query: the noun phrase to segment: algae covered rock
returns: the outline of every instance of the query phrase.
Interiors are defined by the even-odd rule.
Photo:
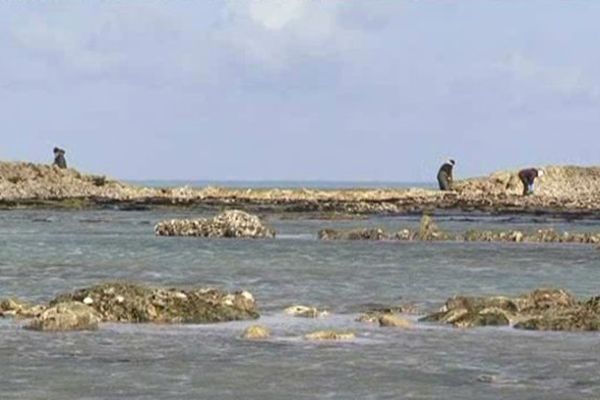
[[[37,316],[45,310],[45,306],[41,305],[34,305],[12,298],[8,298],[0,301],[0,316],[6,317],[27,318],[32,318]]]
[[[50,303],[51,306],[64,302],[73,301],[84,303],[98,312],[103,321],[142,323],[146,322],[163,323],[210,323],[237,320],[255,319],[259,316],[253,296],[246,291],[227,293],[213,288],[184,290],[176,289],[156,288],[127,283],[106,283],[60,295]]]
[[[449,299],[441,310],[424,318],[425,321],[436,321],[451,324],[457,327],[504,326],[511,325],[518,329],[579,331],[600,329],[600,310],[598,298],[593,298],[585,302],[580,302],[565,290],[559,289],[538,289],[531,292],[512,298],[500,296],[480,297],[457,296]]]
[[[423,215],[420,223],[420,227],[418,236],[419,240],[425,241],[442,240],[449,240],[449,235],[441,230],[438,226],[429,215]]]
[[[271,336],[271,331],[267,328],[263,326],[259,325],[254,325],[245,329],[242,335],[242,339],[252,340],[256,340],[265,339]]]
[[[360,229],[344,230],[323,229],[318,232],[318,238],[321,240],[384,240],[389,238],[386,232],[380,228],[364,228]]]
[[[329,315],[328,311],[324,310],[320,310],[314,307],[299,305],[292,305],[294,306],[287,307],[284,311],[284,313],[297,317],[311,318],[315,318],[322,317]]]
[[[27,329],[43,331],[69,331],[92,330],[97,330],[102,317],[92,308],[82,303],[71,301],[69,302],[59,303],[47,309],[31,321],[26,327]]]
[[[357,322],[372,323],[376,323],[380,324],[380,318],[388,316],[398,316],[398,314],[413,314],[417,313],[417,307],[412,304],[402,304],[404,305],[382,306],[372,307],[358,316],[356,319]]]
[[[342,332],[331,330],[320,330],[322,331],[317,331],[304,335],[305,339],[315,341],[343,341],[355,339],[356,335],[351,332]]]
[[[397,315],[391,314],[384,314],[378,318],[379,326],[384,327],[393,327],[398,328],[409,329],[413,327],[413,323],[408,320]]]
[[[157,224],[154,229],[156,235],[161,236],[185,236],[208,237],[235,238],[271,238],[275,237],[275,231],[271,228],[263,224],[259,217],[239,210],[230,210],[222,213],[211,219],[187,219],[163,221]]]

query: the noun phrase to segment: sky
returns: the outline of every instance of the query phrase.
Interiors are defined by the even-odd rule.
[[[434,180],[439,166],[448,156],[457,160],[456,177],[485,175],[499,169],[552,164],[600,165],[600,1],[557,0],[503,1],[472,0],[420,1],[382,0],[245,0],[193,1],[184,0],[62,1],[4,0],[0,4],[0,159],[51,162],[53,146],[65,147],[69,164],[81,170],[124,179],[294,180],[426,182]]]

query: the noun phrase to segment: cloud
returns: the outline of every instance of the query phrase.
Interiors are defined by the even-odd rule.
[[[342,57],[352,51],[360,48],[364,43],[366,30],[354,29],[343,23],[344,3],[340,1],[271,0],[227,1],[225,17],[219,35],[221,40],[244,57],[244,62],[252,62],[260,67],[271,70],[279,70],[296,66],[299,61],[310,59],[328,59]]]
[[[529,87],[534,90],[549,91],[555,94],[569,98],[587,98],[590,100],[598,100],[600,93],[600,86],[589,77],[580,66],[558,65],[551,65],[542,63],[534,59],[519,52],[511,52],[499,65],[499,69],[508,73],[516,80],[520,87]]]

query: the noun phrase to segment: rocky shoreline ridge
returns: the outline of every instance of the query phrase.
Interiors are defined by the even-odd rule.
[[[100,284],[59,295],[46,304],[33,305],[14,299],[0,300],[0,317],[11,317],[25,321],[24,328],[47,332],[97,330],[102,323],[202,324],[255,319],[260,318],[253,295],[245,291],[230,293],[211,288],[186,290],[170,288],[159,288],[129,283],[116,282]],[[462,328],[509,326],[518,329],[552,331],[600,331],[600,296],[579,300],[563,289],[541,288],[518,296],[467,296],[459,295],[449,298],[439,310],[427,313],[420,312],[414,305],[395,305],[370,309],[358,315],[355,322],[365,324],[376,324],[382,328],[412,329],[423,323],[440,323]],[[282,311],[290,317],[328,319],[330,312],[312,306],[293,305]],[[355,337],[355,332],[322,330],[304,336],[309,340],[347,340]],[[244,339],[265,339],[272,334],[268,327],[253,324],[240,335]],[[423,317],[414,319],[415,314]]]
[[[445,241],[468,242],[503,242],[526,243],[565,243],[600,244],[600,232],[558,232],[551,228],[532,231],[511,230],[507,231],[483,230],[471,229],[463,233],[455,234],[440,229],[430,216],[426,215],[422,217],[419,230],[404,229],[394,233],[387,232],[382,228],[363,228],[343,230],[329,229],[323,229],[318,232],[318,238],[325,241],[334,240],[376,240],[399,241]]]
[[[104,176],[83,174],[73,169],[62,170],[53,166],[19,162],[0,162],[0,207],[6,208],[25,207],[56,207],[77,208],[115,206],[126,208],[161,206],[181,206],[215,208],[230,207],[253,211],[296,213],[338,213],[343,215],[419,213],[438,210],[458,210],[467,212],[564,214],[568,216],[588,216],[600,218],[600,167],[550,166],[545,168],[546,174],[537,182],[536,195],[524,197],[520,195],[521,187],[516,171],[498,172],[484,178],[474,178],[456,182],[454,191],[448,192],[416,188],[404,189],[349,189],[331,190],[309,189],[243,189],[208,187],[198,189],[189,187],[171,188],[150,188],[122,183]]]

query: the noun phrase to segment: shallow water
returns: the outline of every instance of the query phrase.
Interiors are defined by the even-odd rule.
[[[358,221],[270,220],[280,234],[276,240],[203,240],[192,238],[156,238],[152,232],[153,224],[162,219],[190,215],[184,210],[136,212],[102,211],[93,212],[13,211],[0,213],[0,297],[14,296],[33,301],[47,301],[58,293],[107,280],[124,279],[168,286],[216,286],[228,289],[247,289],[256,296],[263,316],[259,322],[273,329],[274,338],[264,342],[240,341],[239,334],[254,321],[207,325],[167,326],[106,324],[98,332],[45,334],[22,330],[16,321],[0,319],[0,399],[179,399],[183,398],[316,399],[458,398],[463,399],[576,399],[600,397],[600,355],[597,351],[600,335],[593,333],[542,333],[493,328],[463,330],[425,323],[408,332],[356,323],[353,318],[367,305],[412,302],[426,312],[440,306],[446,298],[458,293],[517,294],[542,286],[561,286],[582,297],[599,294],[600,252],[592,246],[560,245],[363,242],[317,242],[315,232],[324,227],[384,226],[391,231],[419,224],[415,218],[376,218]],[[469,218],[450,216],[438,219],[441,226],[454,231],[471,228],[536,229],[550,226],[574,231],[600,230],[598,221],[580,221],[575,224],[537,218]],[[358,339],[343,343],[309,343],[300,338],[304,334],[321,327],[355,331]],[[281,309],[296,302],[329,308],[333,315],[316,321],[285,316]]]

